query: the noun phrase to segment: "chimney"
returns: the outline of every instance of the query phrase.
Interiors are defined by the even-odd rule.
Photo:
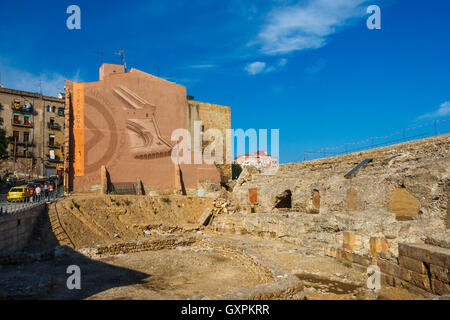
[[[99,80],[102,81],[107,76],[114,73],[125,73],[125,69],[124,65],[115,64],[103,63],[99,70]]]

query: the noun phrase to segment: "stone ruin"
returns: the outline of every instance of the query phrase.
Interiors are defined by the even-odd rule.
[[[256,170],[244,170],[234,186],[231,196],[238,208],[234,214],[216,215],[209,226],[217,232],[254,235],[266,238],[278,239],[310,248],[317,254],[327,255],[360,267],[365,267],[376,264],[380,267],[385,283],[422,290],[440,295],[450,293],[449,271],[450,263],[450,212],[449,206],[450,180],[449,134],[331,158],[282,165],[275,175],[268,176]]]

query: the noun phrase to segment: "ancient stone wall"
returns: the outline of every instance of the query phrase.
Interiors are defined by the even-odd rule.
[[[366,254],[378,247],[384,248],[387,256],[398,256],[398,243],[423,243],[428,237],[446,233],[446,227],[448,196],[448,187],[450,182],[449,149],[450,135],[441,136],[343,156],[293,164],[282,165],[274,176],[270,176],[244,171],[233,190],[234,201],[240,205],[240,213],[216,216],[210,225],[212,229],[224,233],[247,234],[280,239],[319,251],[329,247],[340,247],[348,231],[354,233],[354,242],[349,244],[357,254]],[[372,162],[362,168],[349,179],[343,176],[366,158],[373,158]],[[385,239],[377,241],[372,239]]]
[[[33,208],[25,212],[9,215],[0,216],[0,256],[7,256],[17,251],[23,250],[31,238],[38,218],[42,213],[45,207],[45,203],[43,205]]]
[[[412,220],[430,220],[435,225],[444,228],[447,213],[448,199],[448,187],[450,183],[449,149],[450,135],[440,136],[342,156],[305,162],[282,165],[276,174],[272,176],[243,173],[235,186],[233,193],[237,201],[244,207],[253,205],[249,199],[249,190],[257,189],[258,197],[257,212],[278,212],[282,211],[330,215],[344,212],[353,217],[358,212],[368,210],[385,210],[387,216],[393,216],[397,221]],[[343,176],[367,157],[374,160],[360,169],[356,174],[349,178]],[[285,192],[291,193],[291,207],[280,209],[277,205]]]
[[[226,140],[227,134],[226,130],[231,128],[231,112],[230,107],[208,103],[190,100],[188,100],[187,115],[187,127],[190,132],[192,138],[191,145],[192,151],[194,148],[194,122],[200,120],[203,127],[203,133],[210,129],[217,129],[222,133],[223,141],[223,163],[217,165],[219,170],[221,173],[221,179],[224,183],[231,179],[231,164],[226,164],[227,156],[227,151],[229,159],[231,159],[231,150],[226,150]],[[210,143],[204,142],[203,145],[205,147]]]

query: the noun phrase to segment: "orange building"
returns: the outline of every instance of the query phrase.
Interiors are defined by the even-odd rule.
[[[66,119],[65,140],[66,146],[65,167],[66,187],[68,191],[96,190],[101,188],[101,168],[105,165],[111,185],[141,180],[145,188],[154,189],[200,189],[202,181],[220,183],[221,175],[215,165],[178,165],[172,161],[171,154],[176,142],[170,140],[174,129],[187,128],[188,101],[185,87],[135,69],[126,71],[123,65],[103,64],[100,69],[100,80],[95,82],[77,83],[66,81]]]

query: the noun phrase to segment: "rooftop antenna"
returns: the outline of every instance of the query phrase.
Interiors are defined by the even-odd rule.
[[[115,54],[118,55],[121,57],[121,61],[124,66],[125,70],[125,72],[127,71],[127,67],[125,57],[125,51],[122,49],[120,50]]]

